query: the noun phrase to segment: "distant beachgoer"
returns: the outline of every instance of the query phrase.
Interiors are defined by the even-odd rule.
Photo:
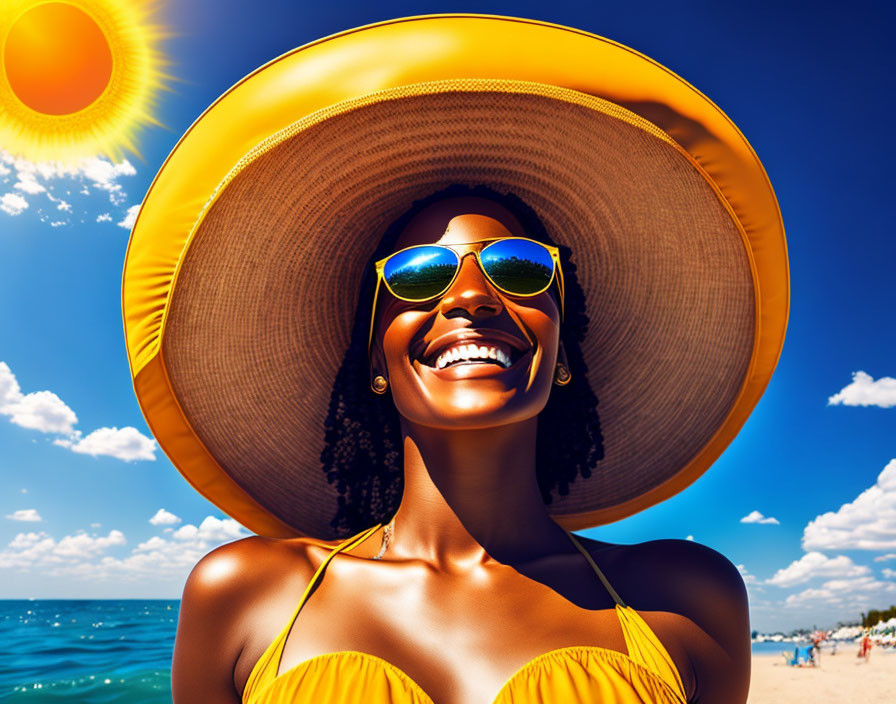
[[[872,647],[872,643],[870,637],[866,632],[861,642],[858,657],[863,658],[868,661],[870,657],[870,652]]]
[[[810,658],[814,666],[820,667],[821,653],[821,644],[825,638],[824,634],[817,632],[813,634],[811,654]]]

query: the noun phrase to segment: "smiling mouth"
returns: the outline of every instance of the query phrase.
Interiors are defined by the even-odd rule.
[[[483,339],[469,339],[459,341],[444,348],[427,358],[417,359],[422,365],[438,370],[466,366],[490,366],[503,370],[511,367],[531,350],[519,350],[504,342]]]
[[[507,368],[513,365],[514,360],[514,351],[509,345],[487,342],[483,344],[471,343],[464,343],[453,345],[440,353],[431,365],[437,369],[441,369],[453,366],[476,364],[491,364]]]

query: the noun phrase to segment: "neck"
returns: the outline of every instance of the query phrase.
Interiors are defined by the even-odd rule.
[[[518,423],[483,429],[446,430],[420,426],[402,418],[405,486],[401,504],[394,518],[393,555],[423,559],[439,567],[482,562],[492,558],[505,563],[525,562],[570,546],[564,532],[548,515],[537,484],[535,469],[535,444],[537,416]]]

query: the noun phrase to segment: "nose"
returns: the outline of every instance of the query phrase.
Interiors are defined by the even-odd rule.
[[[466,253],[462,259],[460,269],[450,288],[442,297],[439,308],[441,313],[446,317],[453,317],[458,314],[473,318],[494,316],[500,314],[503,309],[503,304],[496,294],[495,290],[486,279],[473,253]]]

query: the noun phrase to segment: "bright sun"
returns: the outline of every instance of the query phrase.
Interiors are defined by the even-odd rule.
[[[158,0],[0,0],[0,148],[33,161],[77,162],[84,157],[103,154],[118,160],[125,149],[138,154],[134,141],[135,130],[146,124],[159,124],[151,113],[158,90],[165,88],[163,81],[169,78],[161,70],[167,63],[156,46],[167,33],[148,22],[158,5]]]

